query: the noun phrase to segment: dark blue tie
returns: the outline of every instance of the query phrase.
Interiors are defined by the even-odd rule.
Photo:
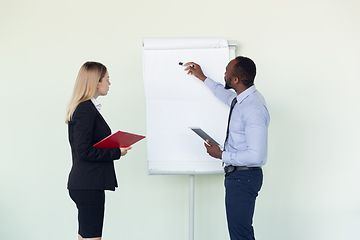
[[[224,152],[225,150],[225,145],[227,141],[229,134],[229,128],[230,120],[233,109],[237,102],[237,98],[235,97],[232,102],[231,105],[229,114],[228,123],[226,136],[224,144]]]

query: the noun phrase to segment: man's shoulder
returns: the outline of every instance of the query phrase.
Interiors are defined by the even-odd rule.
[[[265,100],[261,94],[257,91],[256,91],[252,94],[251,94],[245,99],[244,100],[242,104],[242,114],[247,115],[254,115],[252,116],[261,115],[267,115],[268,113]]]
[[[246,107],[250,107],[252,106],[257,107],[255,106],[261,107],[266,104],[265,100],[261,93],[258,91],[256,91],[251,94],[245,99],[244,100],[244,105],[248,106]]]

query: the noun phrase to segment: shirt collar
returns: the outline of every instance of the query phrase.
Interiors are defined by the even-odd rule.
[[[252,86],[248,88],[244,91],[242,92],[238,95],[237,96],[237,102],[240,103],[247,97],[251,94],[255,92],[256,90],[257,92],[255,85],[252,85]]]
[[[100,112],[102,105],[93,97],[92,96],[91,100],[94,105],[99,112]]]

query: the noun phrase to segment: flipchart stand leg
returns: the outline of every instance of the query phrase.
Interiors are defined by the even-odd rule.
[[[194,240],[194,184],[195,180],[194,175],[190,175],[190,180],[189,203],[189,238],[190,240]]]

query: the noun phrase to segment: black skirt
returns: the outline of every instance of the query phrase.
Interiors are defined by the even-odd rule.
[[[81,237],[86,238],[94,238],[102,236],[103,223],[105,206],[105,194],[104,190],[87,190],[69,189],[69,194],[71,198],[76,204],[78,211],[78,222],[79,228],[78,233]]]

